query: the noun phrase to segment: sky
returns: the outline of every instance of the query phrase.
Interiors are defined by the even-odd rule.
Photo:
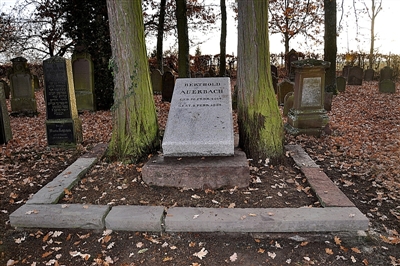
[[[378,15],[376,19],[375,31],[377,35],[375,46],[379,53],[391,54],[400,54],[400,35],[397,31],[397,21],[400,21],[399,13],[400,9],[400,0],[382,0],[382,10]],[[342,23],[343,29],[339,34],[337,41],[338,45],[338,53],[345,53],[349,51],[361,51],[369,53],[370,37],[369,28],[370,30],[370,21],[367,17],[361,18],[359,22],[360,28],[360,41],[356,41],[356,29],[354,17],[354,13],[350,13],[349,18]],[[230,8],[227,4],[228,11],[227,50],[227,54],[237,55],[237,28]],[[204,38],[205,42],[199,46],[202,54],[210,54],[212,55],[219,54],[219,50],[220,32],[212,32],[205,36],[197,36],[197,38]],[[323,47],[318,47],[312,46],[304,47],[304,38],[297,37],[290,41],[290,49],[294,49],[298,51],[309,52],[323,53]],[[281,41],[282,37],[278,34],[270,35],[270,53],[280,53],[284,51],[284,46]],[[16,0],[0,0],[0,7],[4,7],[12,6]],[[155,42],[149,42],[148,50],[152,50],[155,46]],[[190,51],[194,55],[197,46],[193,46]],[[353,2],[350,0],[344,0],[345,5],[349,5]],[[164,46],[166,50],[171,43],[167,42]],[[189,38],[196,34],[189,31]],[[365,0],[369,4],[369,0]],[[217,1],[215,0],[207,0],[210,1]],[[337,0],[338,3],[342,1]]]

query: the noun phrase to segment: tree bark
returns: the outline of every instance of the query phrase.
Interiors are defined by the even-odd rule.
[[[114,93],[113,120],[113,129],[112,138],[109,147],[108,155],[121,160],[130,161],[136,161],[151,151],[158,146],[158,128],[156,112],[149,75],[149,70],[145,44],[144,31],[142,12],[141,1],[131,1],[107,0],[107,5],[110,27],[112,50],[113,57],[112,62],[115,85]]]
[[[325,86],[326,90],[332,92],[336,92],[336,68],[337,46],[337,35],[336,26],[337,22],[336,9],[336,0],[324,0],[324,23],[325,27],[324,44],[324,60],[331,63],[329,70],[328,68],[325,75]]]
[[[157,50],[156,54],[157,60],[157,67],[163,74],[163,36],[164,30],[165,14],[166,4],[166,0],[161,0],[160,7],[160,13],[158,26],[157,43]]]
[[[186,0],[176,0],[177,7],[176,8],[177,25],[178,31],[178,62],[179,66],[178,67],[178,71],[179,77],[184,78],[190,78],[189,53],[189,43],[188,30],[186,10],[187,10],[187,4]]]
[[[220,50],[220,55],[219,76],[223,78],[226,74],[226,46],[227,26],[227,20],[226,5],[225,0],[220,0],[221,16],[221,29]]]
[[[268,33],[268,1],[250,0],[238,0],[238,77],[237,81],[238,91],[238,117],[240,146],[246,153],[248,157],[256,160],[260,159],[264,160],[268,158],[276,161],[281,159],[283,155],[283,124],[273,87],[270,66],[269,40]]]

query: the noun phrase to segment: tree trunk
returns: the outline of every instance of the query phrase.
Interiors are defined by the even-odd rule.
[[[336,68],[337,46],[337,36],[336,25],[337,21],[336,10],[336,0],[324,0],[324,19],[325,23],[324,48],[324,60],[331,63],[329,70],[328,68],[325,75],[325,86],[326,90],[332,92],[336,92]]]
[[[272,79],[270,69],[270,60],[268,30],[268,1],[250,0],[238,0],[238,77],[237,81],[238,91],[238,117],[240,146],[246,153],[248,157],[256,160],[260,159],[264,160],[268,158],[275,160],[280,160],[283,154],[283,125],[272,83]]]
[[[220,57],[219,76],[221,77],[225,76],[226,72],[226,44],[227,26],[227,22],[226,5],[225,0],[220,0],[221,14],[221,30],[220,49]]]
[[[157,43],[157,50],[156,54],[157,60],[157,67],[163,74],[163,38],[164,26],[165,16],[166,0],[161,0],[160,7],[160,13],[158,26]]]
[[[107,0],[107,5],[110,27],[112,50],[113,57],[112,62],[115,85],[114,94],[113,119],[113,129],[112,138],[109,147],[109,156],[128,161],[136,161],[158,146],[158,128],[156,112],[151,86],[149,74],[149,70],[145,44],[143,19],[142,14],[141,1],[131,1]]]
[[[186,0],[176,0],[177,7],[176,8],[177,25],[178,31],[178,65],[179,63],[178,69],[179,77],[186,78],[190,77],[189,54],[189,43],[188,30],[186,10],[187,10],[187,5]]]

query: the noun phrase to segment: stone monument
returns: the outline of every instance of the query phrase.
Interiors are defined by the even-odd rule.
[[[34,82],[30,73],[29,69],[27,65],[27,59],[22,57],[18,57],[11,60],[13,65],[12,72],[9,77],[10,81],[11,93],[11,107],[12,113],[17,114],[21,113],[29,115],[33,115],[37,113],[37,106],[34,89]]]
[[[162,92],[163,82],[162,84],[163,77],[161,71],[158,69],[154,69],[151,73],[151,81],[154,95],[155,94],[161,94]]]
[[[393,81],[393,70],[391,67],[387,66],[383,68],[382,68],[380,72],[379,92],[384,93],[395,93],[396,89],[395,83]]]
[[[12,133],[11,129],[9,116],[7,108],[5,95],[3,83],[0,83],[0,144],[6,144],[11,138],[12,140]]]
[[[350,85],[362,85],[363,77],[363,70],[362,68],[357,66],[354,66],[350,68],[348,75],[348,80],[347,84]]]
[[[376,72],[372,69],[370,68],[364,71],[364,81],[373,81],[375,73]]]
[[[95,99],[94,84],[94,76],[93,63],[91,59],[91,54],[84,52],[76,52],[72,55],[72,59],[73,79],[75,92],[76,102],[77,107],[78,111],[95,111],[96,109]]]
[[[0,80],[0,83],[3,84],[4,94],[5,92],[5,97],[6,99],[10,99],[10,87],[6,81],[4,80]]]
[[[172,97],[174,89],[175,83],[175,75],[170,71],[165,71],[162,78],[162,100],[164,101],[171,102]]]
[[[285,80],[278,84],[278,104],[283,106],[285,97],[289,92],[293,92],[295,84],[292,82]]]
[[[323,130],[328,123],[329,118],[325,109],[324,110],[325,92],[325,70],[330,67],[330,62],[311,59],[296,61],[292,63],[292,67],[295,68],[295,83],[293,105],[292,109],[289,110],[287,122],[285,126],[286,131],[293,135],[298,135],[302,134],[320,136]]]
[[[71,61],[60,57],[53,57],[43,62],[44,81],[45,87],[46,109],[46,126],[48,145],[62,147],[74,146],[82,141],[82,125],[77,112],[72,70]]]
[[[337,91],[340,92],[345,92],[346,86],[346,78],[342,76],[338,77],[337,76],[336,81]]]
[[[222,187],[246,187],[249,183],[249,170],[245,154],[235,148],[233,128],[232,107],[230,78],[185,78],[177,79],[175,86],[162,145],[163,155],[148,162],[142,169],[142,177],[145,182],[151,185],[169,186],[202,189],[214,189]]]

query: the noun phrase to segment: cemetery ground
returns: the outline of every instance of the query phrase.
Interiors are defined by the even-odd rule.
[[[286,135],[285,144],[299,144],[330,178],[371,221],[367,237],[361,238],[332,233],[268,234],[170,233],[104,231],[69,229],[16,229],[9,225],[9,215],[26,202],[30,197],[88,150],[98,143],[107,143],[111,135],[112,119],[109,112],[82,113],[84,142],[75,150],[48,149],[45,131],[45,109],[42,89],[36,93],[39,115],[35,117],[11,117],[13,139],[6,145],[1,146],[0,167],[0,265],[230,265],[400,265],[400,203],[400,93],[399,83],[395,94],[380,94],[376,82],[364,82],[363,86],[347,86],[346,91],[333,98],[329,133],[319,138],[304,136],[295,137]],[[250,161],[252,182],[248,188],[241,189],[231,188],[198,190],[152,187],[143,183],[140,176],[141,167],[148,158],[137,164],[124,164],[120,162],[110,162],[105,159],[100,160],[73,189],[65,191],[65,196],[60,203],[107,204],[114,205],[149,205],[227,208],[321,207],[301,172],[294,165],[289,153],[280,165],[273,166],[266,162]],[[161,130],[165,125],[169,104],[160,102],[161,96],[155,96]]]

